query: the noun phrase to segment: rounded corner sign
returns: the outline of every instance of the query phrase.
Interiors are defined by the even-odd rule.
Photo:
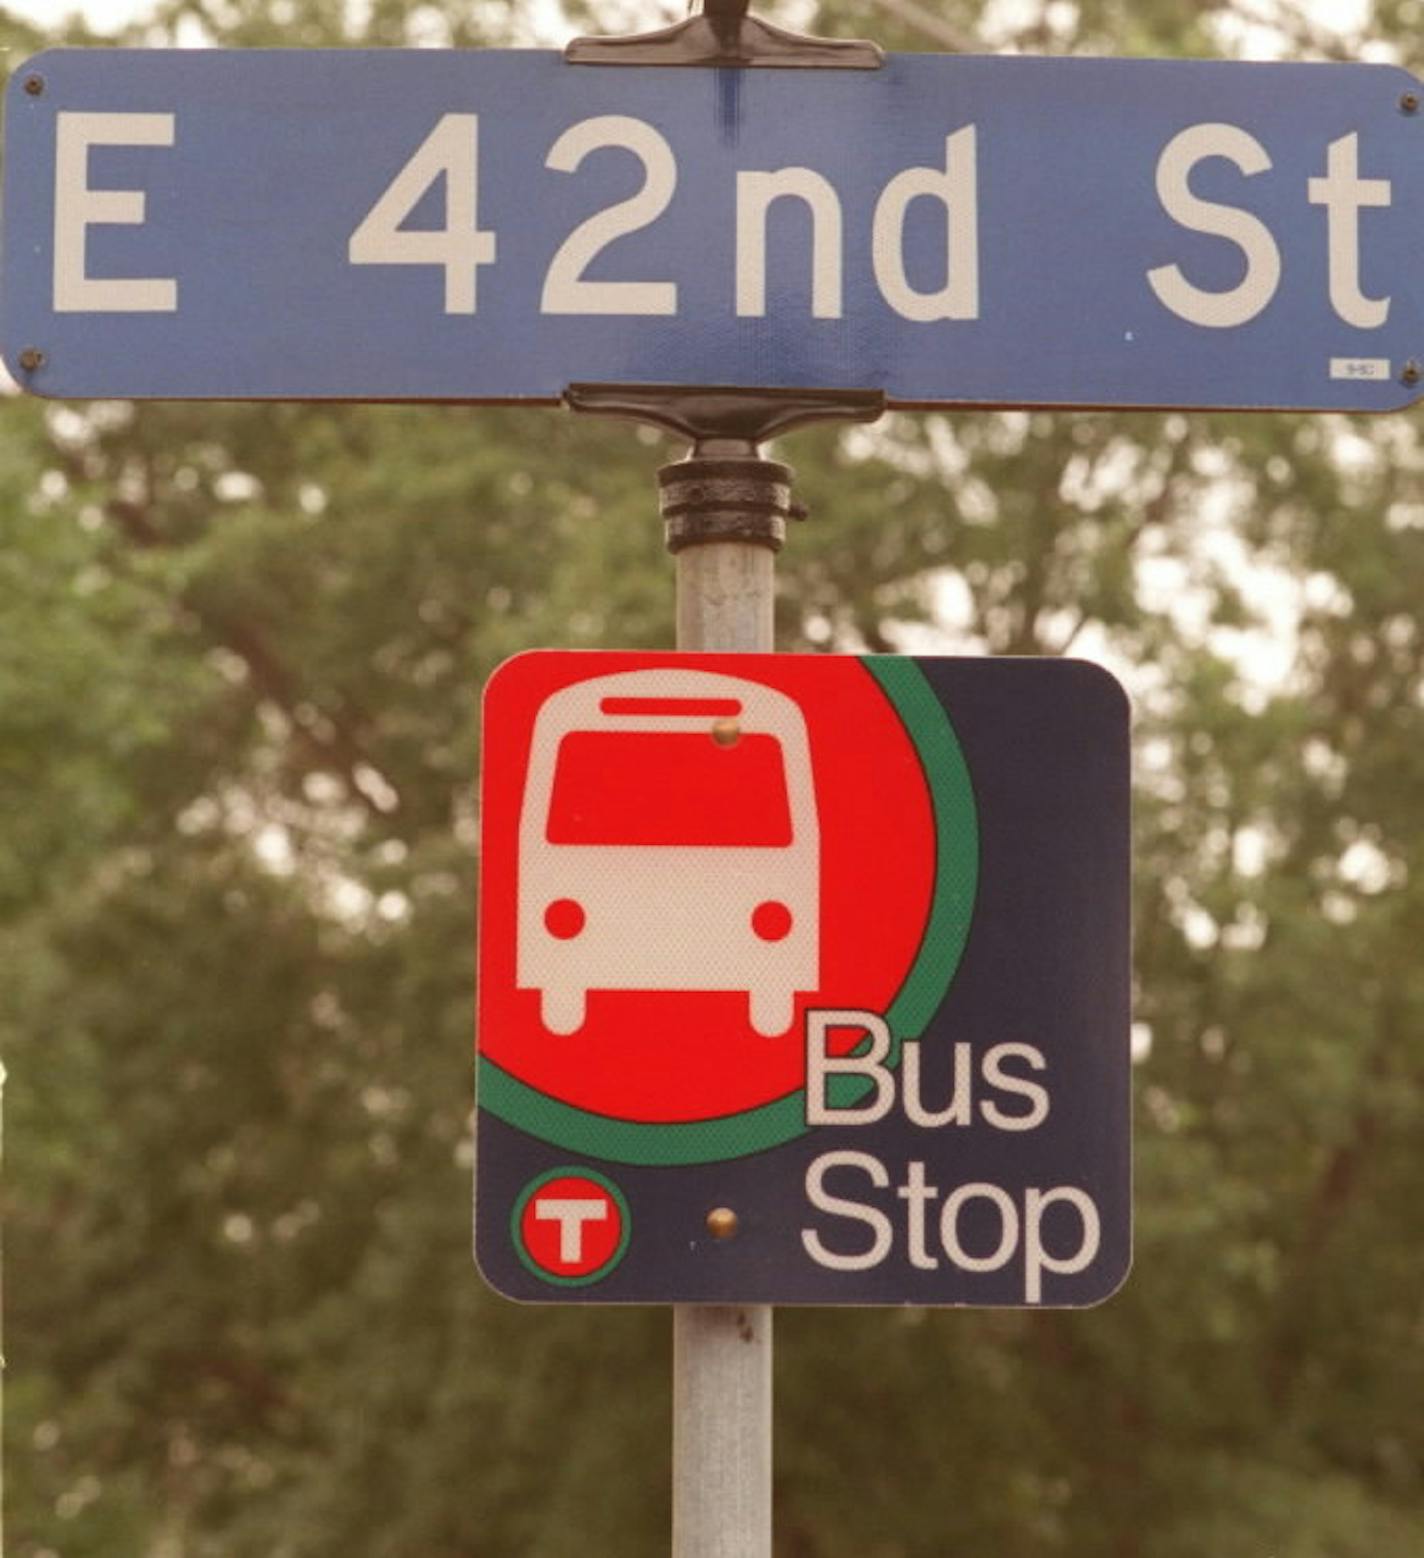
[[[574,382],[878,390],[892,406],[1106,406],[1393,411],[1419,398],[1424,344],[1417,234],[1424,189],[1418,80],[1387,64],[895,55],[875,72],[572,69],[555,49],[93,49],[51,50],[11,73],[6,110],[0,351],[22,389],[51,397],[508,401],[557,401]]]
[[[516,1299],[627,1302],[1086,1304],[1104,1299],[1125,1275],[1129,1250],[1127,709],[1116,683],[1094,668],[1068,661],[545,651],[515,657],[492,677],[484,701],[479,968],[477,1252],[482,1273]]]

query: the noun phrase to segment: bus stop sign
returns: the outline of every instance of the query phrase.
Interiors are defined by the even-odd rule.
[[[1128,714],[1121,688],[1097,666],[1066,660],[548,652],[519,655],[498,670],[484,697],[475,1255],[490,1284],[514,1299],[552,1301],[1082,1306],[1103,1300],[1123,1281],[1130,1260]]]

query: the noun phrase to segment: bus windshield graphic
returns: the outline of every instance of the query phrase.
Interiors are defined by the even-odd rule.
[[[781,744],[769,734],[743,734],[723,745],[705,732],[569,732],[560,743],[546,839],[550,844],[787,847],[793,842]]]

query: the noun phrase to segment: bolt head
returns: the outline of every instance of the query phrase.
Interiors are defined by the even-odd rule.
[[[1418,112],[1421,105],[1421,94],[1411,91],[1406,91],[1400,96],[1398,105],[1401,112],[1412,115]]]
[[[31,73],[24,78],[22,84],[24,92],[32,97],[42,95],[45,89],[45,82],[44,77],[36,73]]]
[[[1404,366],[1400,375],[1401,381],[1407,385],[1412,385],[1419,382],[1424,371],[1416,360],[1409,360]]]
[[[708,1231],[715,1240],[726,1240],[734,1237],[738,1230],[739,1220],[734,1210],[724,1207],[718,1207],[707,1213],[706,1224]]]
[[[27,372],[33,372],[43,367],[46,361],[45,353],[40,349],[33,347],[26,347],[21,350],[18,360],[20,367]]]

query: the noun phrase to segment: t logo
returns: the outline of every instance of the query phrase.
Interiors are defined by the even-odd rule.
[[[627,1204],[620,1190],[606,1176],[587,1170],[560,1168],[540,1176],[525,1187],[515,1204],[511,1221],[514,1244],[525,1266],[543,1280],[558,1285],[583,1285],[597,1281],[621,1261],[632,1230]]]

